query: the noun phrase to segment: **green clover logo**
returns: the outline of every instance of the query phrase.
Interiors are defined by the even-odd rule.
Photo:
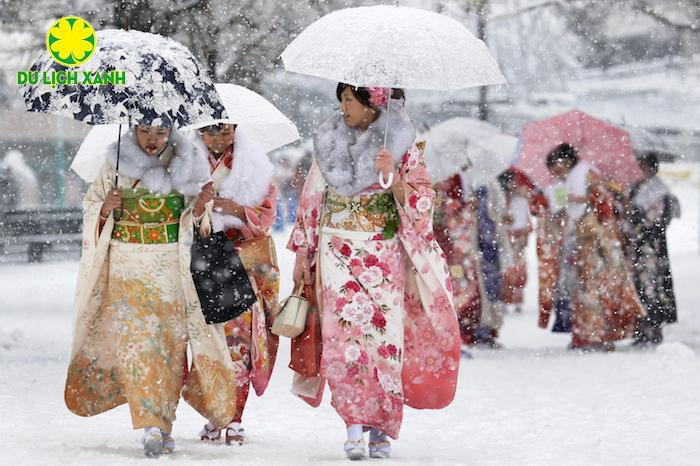
[[[96,47],[96,35],[93,27],[85,20],[76,16],[67,16],[59,19],[52,24],[47,33],[46,40],[47,49],[54,60],[60,64],[69,67],[75,67],[87,61],[92,55]]]

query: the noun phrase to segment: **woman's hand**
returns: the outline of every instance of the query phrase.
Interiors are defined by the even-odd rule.
[[[108,192],[104,202],[103,202],[100,213],[100,217],[105,220],[113,210],[122,208],[122,203],[121,194],[122,188],[116,188]]]
[[[384,148],[379,151],[375,160],[375,169],[382,174],[385,180],[388,180],[390,175],[393,174],[395,183],[397,182],[399,177],[394,165],[392,154],[386,149]]]
[[[245,208],[239,204],[232,200],[220,197],[213,197],[214,205],[213,203],[214,211],[227,215],[232,215],[237,217],[240,219],[245,219]]]
[[[206,204],[213,199],[214,193],[213,182],[209,182],[203,186],[197,198],[194,208],[193,213],[195,217],[201,217],[204,212]]]

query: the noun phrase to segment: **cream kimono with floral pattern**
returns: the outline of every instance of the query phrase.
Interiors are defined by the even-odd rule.
[[[367,221],[351,221],[348,216],[339,222],[324,198],[337,196],[326,183],[317,165],[312,166],[300,200],[298,217],[288,247],[299,254],[308,254],[315,278],[315,292],[321,315],[323,348],[320,380],[308,380],[296,375],[294,391],[314,404],[320,399],[325,381],[329,383],[334,407],[347,424],[360,424],[377,428],[394,438],[398,437],[405,403],[414,408],[442,408],[451,402],[455,394],[460,356],[459,328],[452,302],[451,282],[442,251],[433,237],[432,212],[435,194],[427,174],[421,148],[414,146],[402,157],[400,173],[407,197],[404,206],[393,200],[399,222],[397,234],[389,239],[380,228],[372,228],[374,209],[362,214]],[[374,186],[354,196],[352,210],[367,208],[363,200],[383,194]],[[351,223],[359,226],[350,230]]]
[[[112,188],[116,171],[106,163],[97,178],[91,185],[84,200],[83,246],[75,302],[74,340],[65,390],[65,401],[70,411],[82,416],[92,416],[128,402],[134,428],[156,426],[170,432],[181,390],[186,400],[204,416],[221,426],[226,426],[236,411],[235,371],[227,348],[223,325],[206,325],[190,273],[190,255],[193,233],[193,220],[190,207],[192,198],[186,198],[179,226],[179,242],[166,244],[127,244],[111,239],[114,220],[112,214],[99,234],[99,213],[108,191]],[[137,181],[120,174],[118,185],[131,188]],[[187,343],[192,353],[191,370],[187,373]]]

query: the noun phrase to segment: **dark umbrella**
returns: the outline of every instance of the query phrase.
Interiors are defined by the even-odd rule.
[[[176,128],[228,117],[213,85],[200,64],[187,47],[174,40],[158,35],[137,31],[112,30],[97,31],[96,48],[91,58],[80,66],[69,68],[58,63],[46,51],[35,61],[30,70],[41,75],[55,71],[76,71],[81,82],[85,72],[116,78],[124,77],[125,83],[119,82],[100,85],[87,85],[82,82],[52,86],[42,82],[24,87],[23,96],[27,110],[65,116],[94,125],[104,124],[151,125]]]

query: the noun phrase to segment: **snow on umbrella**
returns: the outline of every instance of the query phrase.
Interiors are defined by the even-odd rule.
[[[442,122],[432,127],[426,138],[426,149],[425,154],[427,167],[433,181],[437,182],[450,177],[466,165],[470,165],[470,175],[477,185],[483,184],[493,179],[509,166],[514,156],[517,143],[517,138],[502,133],[500,129],[492,124],[471,118],[463,117],[456,117]]]
[[[126,84],[89,85],[73,84],[63,84],[53,87],[42,82],[24,87],[23,96],[27,110],[65,116],[94,125],[102,124],[149,125],[169,127],[181,127],[198,123],[202,121],[227,117],[213,84],[189,49],[175,40],[144,32],[108,29],[97,32],[97,45],[93,56],[82,65],[69,69],[77,72],[82,78],[83,72],[96,73],[126,71]],[[67,68],[55,62],[45,51],[32,66],[31,71],[40,72],[63,71]]]
[[[604,177],[626,188],[642,177],[632,146],[629,133],[617,127],[589,115],[579,110],[574,110],[546,119],[529,122],[524,125],[522,151],[514,167],[525,173],[542,189],[554,182],[546,166],[546,155],[560,143],[569,143],[577,149],[582,159],[591,163],[599,169]]]
[[[483,85],[504,84],[505,80],[484,42],[475,37],[459,22],[438,13],[410,7],[379,5],[338,10],[322,17],[308,27],[288,45],[281,55],[286,70],[360,86],[392,87],[440,90],[451,90]]]
[[[270,102],[262,96],[253,91],[241,86],[227,83],[216,83],[215,87],[227,113],[228,117],[198,123],[188,127],[193,129],[213,124],[220,123],[236,124],[243,129],[262,145],[264,149],[268,152],[297,140],[300,136],[296,126],[278,109]]]
[[[379,5],[339,10],[324,16],[309,26],[286,47],[281,56],[286,70],[360,86],[446,90],[506,83],[505,79],[485,44],[455,20],[434,12],[408,7]],[[385,183],[380,174],[380,183],[384,188],[391,184],[392,179]]]

